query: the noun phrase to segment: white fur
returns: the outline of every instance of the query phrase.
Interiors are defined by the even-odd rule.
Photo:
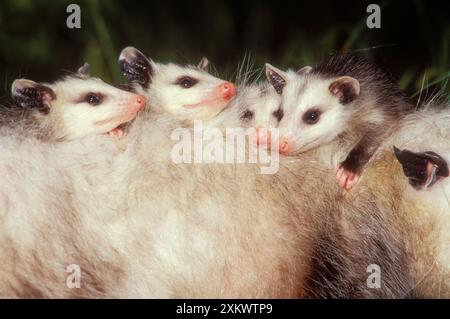
[[[72,140],[95,134],[103,134],[108,132],[122,124],[131,121],[137,115],[137,109],[133,106],[138,95],[121,90],[109,85],[97,78],[89,78],[67,77],[63,79],[47,86],[53,90],[57,98],[49,103],[50,113],[45,115],[36,111],[33,116],[43,130],[47,130],[52,139],[59,140]],[[97,106],[93,106],[82,100],[90,92],[103,94],[104,98],[103,102]],[[105,121],[105,123],[96,123]]]
[[[136,123],[128,138],[128,147],[123,151],[122,145],[99,137],[58,144],[41,144],[31,139],[18,143],[10,138],[3,138],[0,142],[1,149],[0,170],[7,175],[0,187],[1,206],[5,209],[1,221],[0,244],[2,248],[0,290],[1,296],[21,296],[21,283],[40,288],[44,296],[65,297],[78,293],[86,297],[97,297],[103,295],[94,289],[92,282],[99,281],[107,296],[138,297],[291,297],[300,293],[299,283],[306,274],[297,266],[307,263],[312,229],[309,225],[309,217],[292,212],[311,205],[310,200],[304,203],[295,196],[301,189],[293,186],[302,182],[295,177],[292,187],[285,184],[293,170],[287,172],[286,178],[256,174],[257,167],[241,165],[174,165],[169,158],[171,143],[167,136],[173,126],[170,119],[157,122]],[[65,285],[64,267],[72,263],[79,264],[85,271],[85,290],[70,290]],[[274,185],[279,189],[289,190],[293,195],[286,198],[286,191],[274,192],[268,197],[256,192]],[[9,260],[12,248],[19,256],[15,262]],[[289,230],[297,224],[303,225],[300,233]]]
[[[150,109],[159,112],[166,112],[173,115],[177,118],[183,120],[207,120],[211,119],[223,110],[227,105],[230,99],[223,99],[218,92],[219,87],[227,82],[211,75],[207,72],[192,66],[184,67],[172,63],[166,64],[161,64],[150,61],[154,72],[148,89],[144,89],[140,86],[136,84],[136,91],[142,94],[148,98]],[[197,84],[190,88],[184,88],[176,84],[176,80],[183,76],[189,76],[198,80]]]
[[[269,129],[278,127],[279,119],[273,114],[281,108],[281,96],[276,93],[273,87],[265,83],[244,83],[238,87],[236,96],[222,112],[212,119],[206,122],[205,124],[212,127],[231,128],[237,127],[248,128],[248,127]],[[248,111],[253,115],[249,118],[244,118],[244,114]]]
[[[445,109],[441,110],[427,109],[409,116],[404,120],[402,125],[387,143],[387,145],[394,145],[402,149],[407,149],[416,152],[434,151],[450,163],[450,115],[449,111]],[[420,191],[410,190],[415,196],[419,197],[420,201],[427,209],[426,213],[429,217],[430,221],[434,221],[437,228],[434,234],[437,239],[435,243],[437,247],[438,254],[436,257],[437,267],[442,273],[443,279],[450,275],[450,178],[445,178],[438,182],[428,190]]]
[[[281,107],[281,97],[275,91],[272,86],[271,86],[266,83],[256,85],[250,85],[242,89],[243,101],[238,102],[245,111],[250,111],[253,113],[253,117],[250,121],[252,127],[259,128],[273,128],[278,126],[278,119],[272,114],[275,112]]]
[[[176,165],[170,161],[170,131],[184,124],[164,115],[146,114],[137,121],[122,144],[99,136],[69,142],[50,144],[33,139],[18,140],[11,136],[0,138],[0,171],[2,178],[0,185],[0,297],[38,296],[51,297],[293,297],[305,295],[304,286],[309,270],[313,245],[334,213],[339,213],[335,185],[330,173],[313,152],[294,159],[283,159],[279,174],[266,176],[258,174],[258,165]],[[414,214],[431,216],[442,222],[442,228],[437,230],[438,246],[438,267],[447,277],[448,262],[448,208],[443,196],[432,190],[433,196],[415,193],[409,187],[404,193],[415,201],[428,200],[430,210],[419,210]],[[447,124],[442,119],[437,126],[445,132],[442,136],[428,128],[426,120],[440,117],[424,114],[424,121],[413,120],[411,126],[406,125],[393,137],[397,146],[402,147],[412,132],[423,132],[410,144],[427,148],[431,139],[440,145],[438,153],[450,154]],[[65,267],[73,263],[81,265],[83,289],[77,290],[67,289]],[[385,201],[395,200],[387,189]],[[404,176],[399,171],[394,180]]]
[[[343,105],[340,104],[338,98],[334,96],[330,93],[328,88],[332,80],[327,80],[321,79],[315,76],[299,74],[290,71],[284,75],[287,81],[286,85],[283,90],[282,99],[283,108],[285,115],[279,124],[280,136],[290,141],[292,153],[304,152],[309,150],[326,144],[334,140],[344,129],[351,113],[345,111]],[[311,125],[304,123],[302,119],[304,113],[313,108],[317,108],[323,111],[317,124]]]

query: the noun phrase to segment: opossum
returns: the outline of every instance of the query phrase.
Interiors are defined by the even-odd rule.
[[[284,115],[281,105],[281,99],[272,86],[267,83],[256,85],[251,85],[243,88],[242,99],[236,99],[236,103],[240,109],[240,120],[257,129],[257,143],[264,144],[269,142],[270,130],[277,127]]]
[[[257,144],[265,144],[269,145],[271,142],[271,133],[273,129],[278,127],[280,121],[283,116],[283,111],[281,108],[281,98],[268,83],[242,83],[238,88],[236,97],[229,103],[228,107],[215,117],[204,124],[210,127],[219,127],[224,129],[229,128],[237,128],[254,129],[252,136],[253,141]]]
[[[446,165],[450,160],[450,150],[449,146],[450,130],[449,122],[450,118],[448,109],[435,105],[406,116],[400,123],[398,129],[385,141],[383,149],[384,154],[378,155],[371,167],[362,189],[369,185],[377,198],[381,199],[387,195],[382,195],[390,190],[395,194],[400,194],[395,204],[398,209],[391,218],[399,220],[396,230],[408,245],[408,257],[412,275],[416,284],[414,291],[417,296],[450,298],[450,180],[446,177]],[[397,163],[395,158],[401,154],[394,154],[393,150],[394,146],[401,150],[407,150],[420,155],[426,154],[427,166],[429,159],[433,159],[432,166],[437,165],[427,175],[432,178],[435,173],[440,181],[424,191],[427,181],[421,187],[411,187],[411,180],[403,175],[403,167]],[[389,180],[389,185],[382,185],[390,174],[399,175],[396,179]],[[385,211],[391,204],[384,199],[378,201],[383,202]],[[374,174],[380,176],[378,181],[374,178]],[[422,162],[414,168],[421,168]]]
[[[280,107],[281,100],[272,87],[266,83],[242,83],[236,91],[234,84],[216,78],[208,74],[209,60],[204,56],[197,67],[190,66],[184,67],[172,64],[159,64],[147,59],[141,52],[134,48],[128,46],[122,52],[119,58],[119,64],[123,74],[132,84],[134,90],[147,96],[151,102],[150,110],[163,111],[173,115],[177,119],[190,121],[201,120],[208,126],[217,127],[252,127],[256,129],[256,137],[257,143],[265,143],[269,142],[270,129],[277,126],[283,116],[283,112]],[[192,82],[192,84],[180,86],[180,80]],[[194,104],[196,108],[191,108],[185,104]],[[218,99],[213,97],[219,95]]]
[[[241,124],[256,128],[257,140],[257,144],[265,144],[270,142],[271,130],[274,128],[278,128],[280,122],[284,116],[281,95],[278,93],[276,88],[269,82],[262,82],[264,83],[250,84],[244,83],[239,88],[237,96],[231,103],[229,109],[233,108],[235,106],[239,111],[238,115]],[[309,71],[311,67],[307,66],[297,71],[298,74],[302,74]]]
[[[169,138],[170,132],[181,125],[164,117],[155,122],[155,115],[148,114],[151,120],[139,119],[130,129],[126,151],[118,154],[115,143],[105,144],[99,153],[96,139],[53,144],[51,148],[45,145],[36,145],[30,138],[18,145],[13,139],[0,138],[0,171],[7,173],[0,186],[0,204],[2,208],[0,240],[0,296],[5,297],[266,297],[298,297],[303,294],[302,283],[307,273],[311,244],[316,228],[307,211],[319,204],[316,194],[307,200],[298,194],[316,188],[312,185],[313,173],[301,179],[292,174],[298,170],[290,168],[288,176],[258,174],[256,165],[177,165],[170,160],[170,152],[173,143]],[[66,267],[73,264],[81,267],[81,289],[69,289],[66,285]],[[303,170],[308,168],[306,159],[297,169]],[[260,192],[272,188],[269,195]],[[317,174],[322,175],[319,167],[315,166]]]
[[[211,119],[223,110],[236,93],[236,89],[233,83],[216,78],[207,72],[209,61],[204,57],[197,67],[191,66],[183,67],[172,63],[166,64],[156,63],[148,59],[138,50],[132,47],[128,47],[122,50],[119,59],[119,66],[125,78],[133,83],[134,90],[148,98],[151,112],[166,112],[182,120],[207,120]]]
[[[450,298],[450,293],[450,200],[450,180],[443,178],[426,191],[411,187],[411,180],[405,176],[401,165],[395,160],[395,156],[417,154],[421,161],[412,168],[422,170],[424,156],[428,160],[430,154],[443,173],[446,166],[442,163],[450,161],[450,138],[449,111],[426,110],[407,115],[394,133],[385,140],[371,162],[366,167],[364,177],[351,191],[336,197],[336,206],[339,213],[334,216],[335,220],[324,225],[322,235],[315,244],[316,254],[313,258],[313,270],[308,285],[312,297],[345,298],[353,297],[426,298]],[[378,286],[370,288],[363,282],[371,273],[379,278]],[[393,149],[394,144],[401,149],[409,149],[411,153],[394,154]],[[435,156],[436,152],[440,152],[437,161]]]
[[[309,68],[300,74],[292,72],[283,72],[267,63],[266,73],[270,82],[282,96],[283,100],[282,105],[285,115],[280,124],[280,152],[284,154],[293,154],[307,151],[314,148],[334,142],[346,145],[351,145],[351,149],[336,169],[336,177],[339,184],[344,188],[348,190],[357,182],[365,166],[377,150],[381,143],[407,114],[413,111],[413,106],[385,72],[360,57],[349,54],[339,54],[331,56],[313,68]]]
[[[11,90],[14,104],[7,109],[2,109],[2,123],[13,129],[16,133],[21,129],[26,134],[35,134],[44,139],[56,141],[77,139],[93,134],[105,134],[123,136],[123,131],[119,126],[134,119],[139,111],[143,110],[146,104],[146,97],[121,90],[105,83],[101,79],[89,77],[89,65],[85,64],[76,74],[64,78],[51,84],[39,83],[25,79],[19,79],[13,82]]]
[[[315,152],[302,153],[296,158],[284,158],[276,175],[259,175],[256,165],[192,164],[175,164],[171,159],[172,141],[168,138],[173,129],[183,125],[168,115],[141,114],[130,130],[124,151],[113,142],[101,143],[96,135],[81,141],[43,145],[32,139],[19,142],[12,137],[0,137],[0,172],[4,179],[0,186],[0,297],[206,297],[403,297],[415,293],[418,282],[421,296],[443,296],[448,292],[444,284],[440,295],[436,288],[448,275],[445,260],[450,254],[445,240],[448,236],[448,207],[440,196],[439,205],[399,180],[403,175],[400,165],[393,165],[392,144],[367,169],[366,178],[351,192],[342,196],[322,160]],[[418,152],[404,141],[413,132],[418,132],[423,144],[431,139],[439,141],[441,150],[448,150],[448,123],[442,137],[426,127],[422,121],[397,133],[394,144]],[[367,267],[371,264],[381,265],[382,286],[379,290],[367,287]],[[81,289],[71,289],[67,284],[69,274],[64,271],[68,265],[79,265],[81,272]],[[422,282],[430,261],[438,257],[431,277]]]
[[[283,158],[277,175],[259,175],[253,165],[174,164],[170,159],[171,142],[168,136],[180,123],[162,115],[143,114],[131,128],[127,138],[127,148],[124,152],[113,142],[99,144],[98,137],[50,145],[38,144],[29,139],[19,143],[10,137],[0,137],[0,171],[3,177],[0,187],[0,255],[0,296],[5,297],[153,297],[212,298],[217,297],[242,298],[261,297],[364,297],[447,296],[445,281],[440,296],[436,287],[448,278],[448,264],[443,263],[450,253],[442,240],[448,237],[448,226],[442,223],[444,202],[422,205],[424,192],[416,192],[399,178],[403,176],[400,165],[393,165],[392,144],[368,167],[366,177],[355,190],[342,197],[329,172],[313,152],[301,153],[296,160]],[[382,284],[380,290],[367,287],[367,267],[372,264],[381,266]],[[81,272],[81,289],[67,287],[68,273],[64,272],[68,265],[79,265]],[[393,141],[400,147],[409,147],[404,138],[424,126],[422,122],[413,127],[405,127]],[[430,132],[421,136],[428,144],[430,136],[439,140],[441,149],[450,150],[447,137]],[[430,261],[438,257],[436,269],[427,278]]]

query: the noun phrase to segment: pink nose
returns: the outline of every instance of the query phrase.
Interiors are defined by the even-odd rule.
[[[289,142],[286,138],[280,138],[279,145],[279,153],[284,154],[285,154],[289,151],[290,147]]]
[[[146,99],[145,97],[140,95],[136,95],[135,100],[135,102],[137,106],[139,109],[140,110],[144,109],[146,104]]]
[[[225,99],[229,99],[235,96],[236,92],[236,88],[234,84],[230,82],[226,82],[221,85],[220,84],[220,89],[223,94],[223,96]]]

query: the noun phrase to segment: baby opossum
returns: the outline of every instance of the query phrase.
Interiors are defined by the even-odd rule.
[[[281,99],[272,86],[266,83],[254,84],[242,83],[237,91],[234,84],[216,78],[208,74],[209,62],[204,56],[196,68],[192,66],[183,67],[173,64],[162,65],[149,60],[135,48],[129,47],[123,50],[119,60],[120,67],[125,77],[132,82],[134,90],[148,96],[152,109],[161,110],[173,115],[178,119],[201,120],[208,121],[207,125],[225,127],[255,127],[257,131],[257,139],[260,144],[268,141],[268,129],[276,127],[283,116],[281,108]],[[210,94],[219,96],[217,106],[211,105],[211,98],[204,99],[205,94]],[[180,81],[193,81],[193,86],[184,84],[180,86]],[[192,104],[199,106],[193,109],[185,104],[187,99]],[[222,110],[227,107],[223,113]]]
[[[71,140],[94,134],[106,134],[120,136],[124,134],[119,126],[134,119],[139,111],[145,108],[146,102],[146,97],[121,90],[105,83],[101,79],[89,77],[89,65],[85,64],[75,75],[65,77],[61,80],[51,84],[38,83],[25,79],[16,80],[12,85],[11,92],[15,104],[4,112],[2,122],[7,122],[8,126],[13,127],[23,124],[25,130],[35,128],[38,136],[50,140]]]
[[[121,53],[119,59],[119,66],[125,78],[133,83],[134,90],[147,97],[150,103],[149,109],[158,112],[167,112],[182,120],[209,120],[222,111],[236,94],[235,84],[214,77],[207,72],[209,62],[205,57],[197,67],[191,66],[183,67],[172,63],[166,64],[160,64],[148,59],[138,50],[132,47],[126,47]]]
[[[237,95],[229,104],[227,108],[213,119],[206,123],[209,127],[232,128],[255,128],[254,141],[258,144],[269,144],[272,129],[277,127],[280,121],[283,116],[283,112],[281,108],[281,98],[269,84],[265,83],[253,83],[249,84],[245,83],[238,86]]]
[[[413,109],[412,105],[387,74],[377,67],[367,62],[360,57],[349,54],[338,54],[331,56],[315,67],[304,70],[299,75],[292,72],[283,72],[268,64],[266,68],[266,74],[270,82],[282,97],[282,106],[286,115],[280,123],[280,153],[287,154],[304,152],[335,140],[342,144],[351,145],[352,149],[336,170],[336,177],[340,185],[348,190],[356,183],[364,167],[378,148],[383,140],[406,114]]]
[[[236,103],[239,104],[241,121],[248,124],[252,127],[256,128],[257,132],[257,142],[260,144],[265,144],[270,142],[270,129],[276,128],[283,117],[284,113],[281,107],[281,99],[272,86],[267,83],[263,83],[265,84],[253,85],[243,88],[241,99],[236,98]],[[239,91],[238,95],[242,93]]]

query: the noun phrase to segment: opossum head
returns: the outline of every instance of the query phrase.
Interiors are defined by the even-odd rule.
[[[90,78],[87,72],[87,66],[83,66],[77,75],[64,78],[52,84],[43,84],[24,79],[15,80],[12,86],[12,96],[17,106],[33,112],[34,119],[38,121],[41,127],[47,129],[52,138],[70,140],[93,134],[100,134],[107,133],[121,125],[134,119],[139,111],[145,107],[146,101],[145,97],[118,89],[97,78]]]
[[[258,85],[254,86],[250,86],[242,90],[242,96],[243,94],[241,109],[241,120],[245,122],[250,123],[252,127],[271,128],[277,127],[283,116],[283,111],[281,107],[281,98],[271,86],[267,85]]]
[[[156,63],[146,58],[141,52],[136,49],[131,47],[126,47],[122,52],[119,58],[120,69],[127,80],[132,81],[137,92],[141,92],[149,99],[149,107],[161,111],[169,113],[180,119],[195,120],[208,120],[212,118],[222,111],[236,94],[236,89],[234,84],[217,78],[211,75],[207,72],[208,62],[204,57],[198,66],[191,66],[183,67],[172,63],[166,64],[162,64]]]
[[[281,97],[274,89],[271,85],[265,84],[259,85],[248,85],[239,90],[238,95],[235,101],[239,110],[239,114],[238,114],[243,125],[256,128],[257,136],[257,142],[262,144],[267,143],[270,135],[270,129],[278,127],[279,124],[284,114],[281,105]]]
[[[332,78],[324,78],[310,73],[311,68],[302,69],[298,72],[284,72],[268,64],[266,64],[266,73],[269,81],[282,98],[282,106],[284,114],[279,126],[280,140],[280,152],[284,154],[292,154],[304,152],[330,142],[347,129],[353,115],[357,109],[353,107],[360,92],[360,86],[358,80],[348,76],[343,76]]]

